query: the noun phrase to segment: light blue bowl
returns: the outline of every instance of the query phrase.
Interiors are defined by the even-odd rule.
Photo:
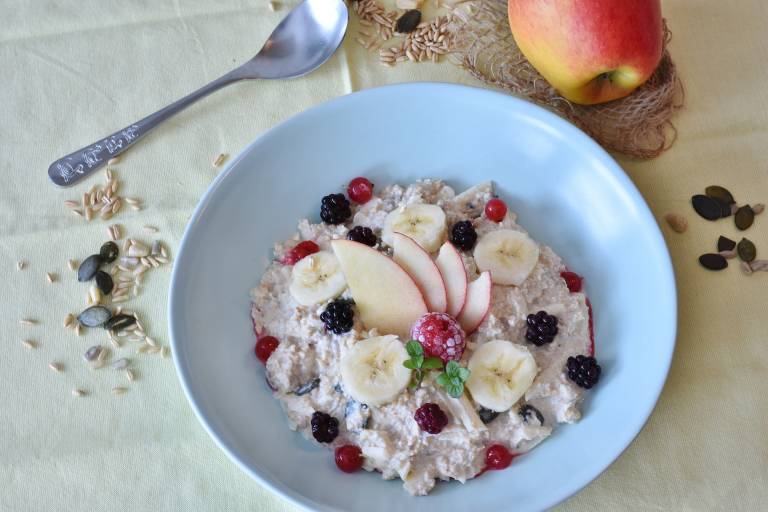
[[[420,511],[460,511],[540,510],[566,499],[599,475],[634,439],[651,413],[664,384],[673,353],[676,327],[676,293],[671,262],[658,226],[637,190],[611,157],[582,132],[555,115],[526,102],[496,92],[447,84],[417,83],[372,89],[333,100],[292,118],[259,137],[234,158],[206,192],[187,227],[174,267],[169,302],[170,328],[174,358],[183,387],[201,423],[230,458],[257,481],[295,503],[313,510]],[[539,241],[552,247],[572,269],[583,275],[595,313],[597,355],[605,374],[583,405],[584,418],[577,424],[560,426],[551,437],[504,471],[490,472],[465,484],[441,482],[427,498],[407,496],[399,481],[384,482],[377,473],[343,474],[335,468],[331,451],[315,446],[287,428],[285,416],[265,384],[263,367],[253,356],[254,337],[249,314],[249,293],[269,261],[273,244],[294,234],[297,219],[308,216],[317,221],[321,196],[342,190],[352,177],[366,175],[379,187],[395,182],[406,184],[423,177],[442,177],[459,191],[489,178],[522,224]]]

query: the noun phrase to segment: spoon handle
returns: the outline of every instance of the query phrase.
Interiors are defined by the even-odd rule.
[[[244,78],[241,69],[237,68],[210,83],[156,112],[90,145],[76,151],[52,163],[48,170],[49,177],[57,186],[71,186],[103,166],[111,159],[123,153],[161,123],[202,98],[223,87]]]

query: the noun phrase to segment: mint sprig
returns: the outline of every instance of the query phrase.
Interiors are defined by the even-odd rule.
[[[454,398],[459,398],[462,394],[464,390],[464,384],[472,372],[469,369],[462,367],[455,361],[449,361],[445,367],[445,371],[438,376],[436,380],[437,384],[443,387],[450,396]]]
[[[434,369],[443,369],[443,363],[441,359],[436,357],[429,357],[425,358],[422,345],[417,341],[411,339],[405,346],[407,352],[410,358],[402,363],[407,368],[413,370],[413,375],[409,387],[413,389],[417,388],[422,381],[427,371]]]

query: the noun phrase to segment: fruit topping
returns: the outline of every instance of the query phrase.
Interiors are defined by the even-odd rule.
[[[307,256],[319,252],[319,247],[315,242],[308,240],[299,243],[285,254],[282,263],[286,265],[293,265]]]
[[[477,234],[472,224],[468,219],[463,221],[460,221],[454,224],[451,230],[451,235],[450,239],[454,246],[465,251],[470,251],[474,247],[477,240]]]
[[[367,179],[363,177],[357,177],[350,181],[347,191],[349,197],[354,203],[363,204],[367,202],[372,198],[374,185]]]
[[[319,442],[324,443],[330,443],[337,437],[339,432],[338,425],[338,420],[325,412],[316,411],[312,414],[311,421],[311,429],[313,437]]]
[[[448,419],[446,415],[436,403],[425,403],[416,410],[414,417],[420,429],[430,434],[439,434],[448,423]]]
[[[486,407],[482,407],[478,410],[478,414],[481,420],[485,424],[487,424],[494,420],[499,414],[499,413],[490,409],[484,408]]]
[[[335,255],[329,251],[321,251],[310,255],[297,262],[293,267],[291,274],[291,280],[289,291],[292,297],[300,304],[304,306],[311,306],[334,298],[341,294],[346,288],[347,284],[339,262]]]
[[[558,321],[556,316],[547,314],[544,310],[534,314],[529,314],[526,319],[527,329],[525,339],[537,346],[542,346],[545,344],[551,343],[558,332]]]
[[[569,271],[563,271],[560,275],[564,280],[570,292],[572,293],[581,292],[582,286],[583,278],[577,274],[573,272]]]
[[[349,202],[343,194],[331,194],[322,198],[320,215],[322,220],[328,224],[340,224],[347,220],[352,214]]]
[[[361,449],[357,446],[348,444],[336,448],[335,453],[335,463],[340,470],[347,473],[352,473],[357,471],[363,466],[363,458]]]
[[[503,200],[496,198],[494,198],[486,203],[485,210],[485,214],[488,219],[494,222],[501,222],[505,218],[507,211],[507,207]]]
[[[540,425],[544,425],[544,418],[541,412],[537,409],[529,404],[525,404],[520,409],[518,413],[525,423],[529,423],[535,419]]]
[[[481,237],[476,246],[473,253],[479,271],[490,271],[493,283],[503,285],[512,285],[519,286],[525,281],[538,262],[540,250],[538,244],[524,233],[510,229],[500,229],[488,233]]]
[[[342,299],[336,299],[329,304],[320,316],[327,330],[337,334],[342,334],[348,332],[352,329],[354,322],[354,313],[351,301]]]
[[[442,208],[436,205],[426,204],[413,204],[397,209],[389,213],[385,218],[382,233],[382,240],[391,247],[394,245],[393,235],[396,231],[411,238],[426,251],[430,253],[437,251],[445,240],[446,224],[446,216]]]
[[[261,362],[265,364],[270,356],[279,345],[279,341],[275,337],[271,336],[263,336],[257,340],[255,347],[255,353],[257,357]]]
[[[404,362],[410,358],[402,342],[396,336],[390,335],[361,340],[355,343],[340,360],[340,371],[344,389],[353,398],[359,402],[372,406],[382,405],[396,399],[408,385],[411,379],[411,370],[404,366]]]
[[[423,346],[425,356],[439,357],[445,363],[452,360],[456,361],[460,360],[465,348],[465,335],[458,323],[453,317],[444,313],[427,313],[414,324],[411,330],[411,338],[417,341]]]
[[[498,444],[494,444],[487,448],[485,461],[487,469],[500,470],[509,467],[514,457],[505,446]]]
[[[468,368],[471,372],[466,384],[475,402],[485,408],[498,412],[506,411],[514,405],[525,393],[531,385],[537,373],[537,368],[535,360],[528,350],[524,347],[505,340],[494,340],[480,344],[474,351],[468,363]]]
[[[586,389],[592,388],[599,380],[601,373],[601,368],[594,357],[590,357],[582,355],[568,358],[566,368],[568,378],[574,382],[579,386]]]
[[[347,239],[353,241],[361,243],[368,246],[373,247],[377,244],[378,240],[376,236],[370,228],[361,226],[356,226],[350,230],[347,235]]]

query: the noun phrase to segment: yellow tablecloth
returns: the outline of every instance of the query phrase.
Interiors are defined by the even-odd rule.
[[[136,355],[138,380],[129,384],[119,371],[88,371],[79,358],[86,347],[102,339],[92,332],[79,339],[60,325],[66,313],[84,307],[84,289],[66,267],[66,259],[86,256],[106,239],[106,222],[86,223],[65,210],[63,200],[76,199],[99,178],[67,191],[49,184],[45,171],[52,160],[145,115],[214,78],[251,56],[288,7],[270,13],[266,0],[180,0],[151,2],[142,0],[6,0],[0,4],[0,185],[0,317],[5,335],[0,364],[0,510],[121,510],[272,511],[296,509],[256,484],[231,464],[198,424],[181,391],[170,359]],[[564,510],[759,510],[768,502],[768,272],[745,278],[737,268],[714,274],[697,266],[697,255],[712,250],[718,234],[741,237],[729,220],[711,224],[693,215],[688,198],[710,184],[724,184],[743,202],[768,202],[768,71],[767,4],[759,0],[667,0],[663,7],[674,35],[671,48],[686,86],[686,108],[676,119],[680,137],[672,150],[652,162],[621,161],[660,220],[670,210],[687,214],[692,227],[680,236],[663,227],[677,270],[680,305],[679,337],[671,373],[658,407],[641,435],[608,471],[560,508]],[[350,36],[332,61],[307,78],[277,83],[240,83],[212,96],[166,124],[122,159],[115,172],[124,182],[124,194],[144,199],[143,212],[123,211],[113,220],[141,239],[160,238],[175,250],[190,212],[217,171],[210,163],[219,152],[234,153],[263,131],[299,111],[351,91],[393,82],[432,80],[478,84],[450,63],[383,67]],[[162,344],[168,344],[165,311],[169,268],[153,271],[132,307],[144,315],[148,329]],[[746,233],[768,258],[768,214]],[[129,386],[128,394],[115,398],[108,391],[115,385]],[[78,385],[91,391],[89,396],[75,399],[69,392]],[[26,327],[18,324],[21,317],[37,318],[41,325]],[[60,375],[46,367],[53,360],[66,365]],[[157,236],[142,233],[144,223],[161,228]],[[28,338],[38,342],[38,348],[28,351],[21,342]],[[58,273],[58,282],[47,284],[44,272]],[[28,262],[24,271],[15,270],[17,259]]]

